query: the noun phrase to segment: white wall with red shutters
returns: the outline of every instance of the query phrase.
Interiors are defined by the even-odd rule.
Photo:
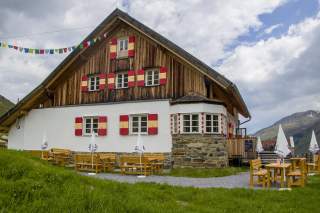
[[[20,128],[18,129],[15,124],[10,128],[8,142],[8,147],[12,149],[37,150],[41,149],[44,133],[48,141],[49,148],[64,148],[76,151],[88,151],[88,146],[90,142],[90,136],[75,136],[75,118],[81,116],[107,116],[107,136],[96,136],[96,142],[98,146],[98,151],[103,152],[133,152],[137,139],[137,135],[130,135],[122,136],[119,132],[120,124],[119,119],[120,115],[125,115],[147,113],[158,114],[158,135],[143,135],[142,137],[147,152],[170,152],[172,144],[170,129],[170,108],[168,99],[160,101],[149,101],[131,102],[111,104],[103,104],[76,106],[36,109],[31,110],[24,118],[20,120]]]
[[[8,147],[11,149],[36,150],[40,150],[43,141],[44,133],[48,141],[48,149],[53,148],[64,148],[76,151],[88,151],[88,146],[90,142],[90,136],[75,136],[75,118],[89,116],[107,116],[107,136],[97,136],[96,141],[99,152],[133,152],[135,146],[137,141],[137,135],[120,135],[120,115],[141,114],[158,114],[158,133],[155,135],[142,135],[145,147],[147,152],[171,152],[172,143],[171,130],[171,120],[170,115],[180,113],[216,113],[222,115],[221,119],[228,116],[227,110],[223,105],[219,105],[202,103],[169,105],[169,100],[159,100],[155,101],[147,101],[116,103],[96,104],[88,105],[61,107],[37,109],[33,109],[23,118],[10,128],[8,140]],[[221,132],[226,135],[226,121],[221,120]]]

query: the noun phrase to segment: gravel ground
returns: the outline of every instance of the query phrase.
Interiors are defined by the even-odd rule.
[[[228,176],[224,177],[206,178],[193,178],[183,177],[161,176],[148,176],[144,178],[139,178],[136,176],[130,175],[125,175],[105,173],[100,173],[94,176],[93,177],[121,182],[131,183],[144,182],[153,183],[166,184],[174,186],[192,187],[203,188],[249,188],[249,175],[248,171],[243,173],[240,173],[236,175]],[[87,175],[86,173],[82,173],[83,175]]]

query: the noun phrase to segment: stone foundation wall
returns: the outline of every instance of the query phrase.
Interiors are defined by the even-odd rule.
[[[218,168],[227,167],[228,163],[227,144],[225,136],[212,135],[186,134],[184,135],[172,135],[172,160],[174,161],[173,166],[174,168],[181,167],[188,167],[211,168]]]

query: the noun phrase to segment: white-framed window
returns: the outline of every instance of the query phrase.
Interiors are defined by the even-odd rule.
[[[117,41],[117,57],[123,57],[127,56],[128,50],[128,37],[124,38],[119,38]]]
[[[159,70],[157,69],[153,69],[151,70],[147,70],[145,73],[145,85],[148,86],[154,86],[159,85]]]
[[[200,118],[199,114],[182,114],[182,118],[183,122],[182,121],[183,127],[182,126],[183,133],[199,133],[199,118]]]
[[[117,73],[116,79],[117,85],[116,83],[116,88],[128,88],[128,73],[119,73],[118,75]]]
[[[215,114],[205,114],[205,132],[207,133],[218,134],[219,132],[219,115]]]
[[[95,75],[91,76],[89,76],[88,81],[88,90],[91,91],[95,91],[99,90],[99,80],[100,82],[99,76]]]
[[[177,134],[178,132],[178,115],[177,114],[173,114],[172,117],[172,132],[173,134]]]
[[[133,134],[147,134],[148,130],[147,132],[148,126],[147,128],[148,122],[148,118],[146,114],[140,114],[138,115],[131,115],[130,118],[130,133]]]
[[[90,135],[94,132],[97,133],[98,131],[98,117],[94,117],[94,116],[92,117],[84,117],[84,135]]]

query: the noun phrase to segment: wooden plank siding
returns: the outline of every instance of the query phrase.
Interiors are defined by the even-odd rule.
[[[205,82],[205,76],[201,73],[182,61],[163,47],[159,45],[124,23],[120,23],[116,28],[109,32],[107,38],[91,47],[86,50],[83,54],[79,56],[75,63],[69,67],[65,75],[61,76],[54,88],[49,88],[52,92],[51,100],[48,96],[42,103],[44,107],[49,107],[84,104],[139,100],[154,99],[176,99],[184,96],[191,92],[197,93],[207,97],[207,90]],[[107,85],[104,91],[98,91],[83,93],[81,91],[81,78],[85,75],[99,73],[109,73],[111,69],[111,64],[109,58],[109,43],[110,39],[116,37],[116,38],[135,35],[135,55],[132,60],[133,70],[137,70],[163,66],[168,68],[166,85],[148,87],[135,87],[123,89],[108,90]],[[219,85],[210,80],[210,93],[209,98],[222,100],[227,106],[229,112],[233,114],[233,106],[229,96]]]

